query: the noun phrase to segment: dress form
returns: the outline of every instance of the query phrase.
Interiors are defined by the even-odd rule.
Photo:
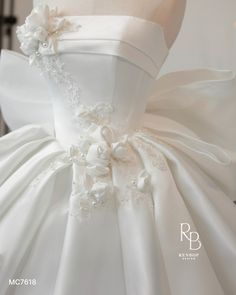
[[[186,0],[112,0],[91,0],[87,1],[81,0],[34,0],[34,6],[41,4],[47,4],[52,7],[57,7],[60,13],[66,15],[130,15],[141,18],[161,24],[164,30],[167,45],[170,48],[174,42],[179,32],[182,22],[186,5]]]

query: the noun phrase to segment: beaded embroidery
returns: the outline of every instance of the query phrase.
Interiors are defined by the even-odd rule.
[[[80,218],[81,216],[85,217],[89,217],[94,209],[99,208],[114,208],[115,205],[123,205],[128,203],[128,201],[137,202],[141,200],[150,200],[151,192],[150,177],[144,169],[137,175],[133,176],[132,172],[126,180],[125,192],[121,192],[121,198],[120,196],[118,188],[114,187],[112,179],[112,167],[116,162],[120,164],[124,163],[129,170],[129,167],[135,159],[133,150],[129,142],[127,134],[120,137],[111,129],[106,126],[99,126],[95,132],[96,138],[93,138],[91,134],[86,137],[81,138],[77,146],[72,146],[69,151],[70,157],[69,157],[78,168],[80,168],[80,178],[86,178],[87,181],[80,183],[75,179],[74,179],[71,199],[70,216]],[[85,182],[90,185],[86,188]],[[117,198],[113,198],[116,194]],[[84,176],[82,176],[83,172],[84,170]]]
[[[118,201],[120,206],[135,205],[137,205],[136,206],[140,204],[147,203],[150,208],[153,209],[154,205],[152,195],[152,189],[150,175],[145,171],[147,170],[141,170],[139,174],[136,177],[133,173],[128,176],[127,182],[124,193],[119,197]]]
[[[77,192],[78,187],[74,182],[72,192],[70,199],[69,215],[80,220],[84,220],[90,218],[92,215],[93,211],[97,209],[101,209],[114,208],[114,188],[112,184],[100,181],[95,182],[90,190],[85,190],[81,192]]]

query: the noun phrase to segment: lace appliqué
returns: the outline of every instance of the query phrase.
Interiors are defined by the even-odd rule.
[[[161,171],[165,171],[168,170],[168,167],[165,159],[162,153],[150,143],[148,143],[142,140],[141,138],[137,137],[135,139],[135,146],[136,146],[142,150],[144,150],[150,159],[153,166]]]
[[[109,208],[110,209],[114,208],[114,188],[111,182],[105,182],[101,180],[92,184],[91,188],[87,190],[84,189],[80,190],[80,188],[76,182],[73,183],[72,193],[70,199],[70,203],[69,214],[70,216],[80,220],[85,220],[92,217],[94,211],[98,209],[105,209]]]
[[[120,206],[126,206],[124,207],[144,205],[142,204],[145,203],[152,209],[154,208],[152,193],[151,176],[147,173],[148,172],[144,169],[140,171],[138,175],[130,174],[128,177],[127,182],[124,193],[122,193],[118,200]]]

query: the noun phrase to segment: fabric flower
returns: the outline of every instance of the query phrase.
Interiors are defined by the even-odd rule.
[[[103,177],[107,176],[110,172],[110,168],[109,167],[105,167],[101,165],[88,165],[86,168],[87,174],[92,177]]]
[[[150,175],[148,174],[146,170],[142,170],[139,174],[137,180],[137,186],[138,190],[144,193],[150,192],[151,188],[151,182]]]
[[[41,44],[48,43],[52,44],[52,51],[55,52],[58,35],[71,26],[69,22],[64,19],[57,17],[57,9],[50,10],[48,5],[41,5],[34,8],[31,13],[26,19],[25,23],[21,26],[17,27],[17,36],[21,44],[20,48],[25,54],[31,57],[31,61],[34,61],[37,57],[39,53],[39,49]]]
[[[101,202],[105,202],[113,193],[113,186],[108,183],[102,182],[96,182],[92,187],[90,191],[91,196],[92,196],[97,200],[95,201]]]
[[[111,144],[113,140],[113,135],[114,137],[112,129],[107,126],[102,126],[100,129],[100,134],[103,139],[109,144]]]
[[[109,146],[105,142],[101,142],[99,143],[95,143],[93,144],[89,147],[88,152],[86,156],[87,166],[87,172],[90,176],[95,177],[105,176],[109,174],[110,170],[109,166],[111,154]]]
[[[121,141],[122,142],[117,142],[112,144],[112,156],[117,160],[123,161],[124,162],[128,161],[130,156],[129,153],[129,146],[128,148],[127,143],[125,143]]]
[[[110,162],[110,160],[111,152],[109,147],[106,142],[101,142],[99,143],[95,143],[90,146],[87,153],[86,160],[89,164],[94,165],[108,166]]]
[[[89,137],[90,136],[84,137],[81,136],[79,139],[79,141],[78,145],[81,152],[81,153],[86,154],[87,154],[90,147],[94,142],[94,139]]]
[[[85,159],[84,155],[81,151],[79,147],[80,146],[74,145],[72,145],[69,150],[69,158],[72,162],[77,164],[79,165],[84,163]]]

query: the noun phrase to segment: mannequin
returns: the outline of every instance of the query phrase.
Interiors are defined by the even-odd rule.
[[[179,32],[182,22],[186,5],[186,0],[115,0],[91,0],[87,1],[83,0],[34,0],[34,6],[41,4],[47,4],[52,7],[57,7],[60,13],[66,15],[130,15],[141,18],[161,24],[164,30],[167,46],[170,48],[174,42]]]

